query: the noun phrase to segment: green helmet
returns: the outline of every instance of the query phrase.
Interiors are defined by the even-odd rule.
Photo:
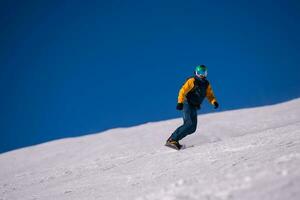
[[[207,77],[207,67],[204,65],[200,65],[196,66],[195,72],[196,76],[200,76],[198,77],[202,76]]]

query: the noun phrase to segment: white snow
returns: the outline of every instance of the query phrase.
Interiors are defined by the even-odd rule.
[[[181,118],[165,121],[146,124],[134,127],[113,129],[103,133],[59,140],[0,154],[0,200],[138,200],[224,200],[228,199],[241,200],[300,200],[300,98],[285,103],[269,106],[216,113],[198,116],[198,129],[196,133],[181,140],[188,147],[183,151],[175,151],[164,146],[165,140],[182,122]]]

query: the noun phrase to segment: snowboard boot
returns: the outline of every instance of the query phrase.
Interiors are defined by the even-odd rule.
[[[178,150],[179,150],[183,147],[182,146],[178,141],[173,140],[169,138],[166,142],[165,146]]]

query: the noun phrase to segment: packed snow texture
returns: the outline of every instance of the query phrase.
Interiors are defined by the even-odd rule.
[[[146,124],[129,128],[121,128],[109,130],[99,134],[89,135],[82,137],[62,139],[5,153],[0,155],[0,200],[133,200],[224,200],[229,199],[242,200],[300,200],[300,98],[285,103],[269,106],[208,114],[198,116],[198,129],[195,133],[183,139],[182,143],[186,145],[186,149],[178,151],[163,146],[168,137],[182,122],[181,118],[165,121]]]

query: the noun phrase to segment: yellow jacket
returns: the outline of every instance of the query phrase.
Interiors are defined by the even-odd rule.
[[[209,82],[205,79],[201,80],[197,78],[193,77],[187,80],[181,88],[178,95],[178,103],[183,103],[185,100],[190,101],[192,100],[193,101],[200,105],[205,97],[206,97],[211,104],[213,104],[217,101],[215,97],[211,86]]]

